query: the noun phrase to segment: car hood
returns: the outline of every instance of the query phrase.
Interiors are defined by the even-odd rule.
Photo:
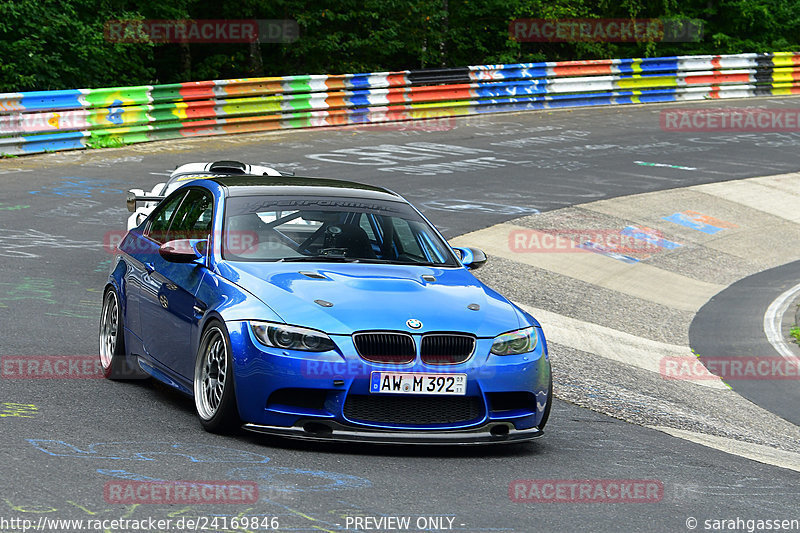
[[[512,305],[504,298],[478,281],[470,272],[462,268],[438,268],[417,266],[340,263],[225,263],[219,265],[220,274],[259,298],[287,323],[309,327],[333,334],[347,334],[361,330],[394,330],[421,333],[433,331],[461,331],[475,334],[480,337],[491,337],[520,327],[520,320]],[[405,323],[411,319],[420,320],[422,328],[413,330]],[[436,281],[425,281],[422,276],[434,276]],[[334,304],[328,308],[315,301]]]

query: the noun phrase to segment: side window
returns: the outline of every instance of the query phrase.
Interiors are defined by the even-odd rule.
[[[201,189],[191,189],[180,206],[175,213],[167,234],[167,240],[194,238],[205,238],[211,230],[213,210],[213,200],[211,194]]]
[[[167,232],[172,218],[186,193],[182,192],[169,199],[167,199],[163,205],[159,206],[153,217],[152,221],[146,233],[148,237],[157,242],[162,243],[166,242]]]

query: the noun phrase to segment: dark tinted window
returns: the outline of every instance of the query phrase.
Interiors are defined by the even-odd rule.
[[[190,238],[205,238],[211,231],[213,211],[213,197],[209,192],[201,189],[191,189],[174,215],[168,231],[167,240]]]
[[[157,242],[161,243],[165,242],[167,234],[172,218],[181,202],[186,194],[186,191],[181,191],[174,194],[174,196],[167,198],[164,203],[157,207],[156,211],[151,215],[152,219],[147,234],[150,238]]]

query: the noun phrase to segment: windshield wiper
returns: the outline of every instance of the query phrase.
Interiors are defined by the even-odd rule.
[[[443,263],[438,264],[430,262],[419,261],[406,261],[394,259],[385,259],[369,258],[365,258],[361,261],[365,263],[387,264],[407,266],[425,266],[429,267],[448,266],[453,266]]]
[[[334,255],[311,255],[307,256],[303,256],[287,257],[279,259],[277,262],[344,262],[348,263],[355,262],[359,262],[359,260],[354,258],[348,258],[344,256]]]

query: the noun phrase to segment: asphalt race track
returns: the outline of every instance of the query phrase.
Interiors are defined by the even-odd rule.
[[[0,519],[142,519],[278,516],[281,531],[390,531],[354,518],[410,517],[413,531],[688,531],[696,518],[702,531],[706,520],[800,519],[798,472],[759,463],[557,400],[543,439],[531,444],[486,448],[376,447],[307,444],[247,434],[225,438],[204,432],[195,418],[192,401],[155,382],[118,383],[97,379],[17,379],[0,377]],[[659,115],[670,106],[650,106],[541,112],[448,120],[430,124],[373,126],[148,144],[108,150],[60,153],[0,161],[0,356],[95,356],[102,290],[113,254],[107,248],[126,226],[125,191],[133,187],[149,189],[179,163],[227,159],[269,164],[304,175],[350,179],[389,187],[410,199],[450,238],[524,216],[608,198],[799,170],[800,133],[701,133],[661,131]],[[107,502],[103,492],[108,481],[121,480],[250,480],[258,483],[260,501],[247,505],[127,505]],[[655,480],[664,488],[661,501],[649,503],[528,503],[511,501],[509,487],[516,480]],[[797,107],[797,100],[769,98],[725,103],[732,107]],[[510,272],[504,283],[534,288],[538,281]],[[742,315],[743,332],[756,336],[764,315],[756,314],[750,328]],[[545,297],[561,298],[555,287]],[[20,530],[0,523],[0,531]]]
[[[763,332],[762,324],[758,317],[762,317],[770,303],[786,290],[797,284],[800,279],[800,262],[795,262],[784,266],[768,270],[741,280],[711,299],[697,315],[690,331],[690,339],[692,346],[701,357],[705,355],[734,354],[746,357],[759,357],[771,353],[772,348]],[[800,424],[800,413],[797,408],[800,403],[800,388],[795,380],[775,381],[766,386],[763,381],[753,380],[730,381],[731,386],[742,396],[796,424]],[[791,308],[789,314],[793,322],[795,308]]]

